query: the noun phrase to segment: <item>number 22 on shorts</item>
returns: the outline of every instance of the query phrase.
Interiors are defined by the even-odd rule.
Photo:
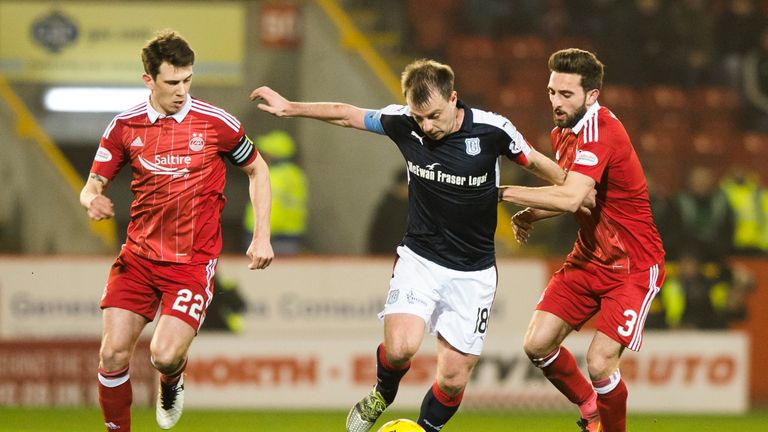
[[[199,294],[193,295],[192,291],[188,289],[182,289],[177,292],[177,297],[171,309],[187,314],[199,322],[200,318],[200,313],[203,307],[205,301],[202,295]]]

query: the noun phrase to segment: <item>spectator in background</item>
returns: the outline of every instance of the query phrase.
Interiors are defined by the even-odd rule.
[[[646,179],[650,203],[654,221],[659,232],[660,236],[664,243],[667,243],[667,238],[672,235],[672,227],[675,216],[672,205],[671,193],[668,186],[661,183],[651,170],[646,173]]]
[[[741,88],[746,110],[745,116],[747,129],[764,132],[768,132],[768,26],[765,26],[760,34],[757,47],[750,51],[744,59],[741,78]]]
[[[368,253],[376,255],[391,254],[396,247],[401,244],[406,231],[408,210],[408,177],[406,169],[398,169],[393,177],[392,182],[385,194],[378,203],[374,214],[374,218],[369,227],[368,238]]]
[[[735,167],[729,175],[722,180],[721,188],[727,199],[734,217],[734,224],[732,245],[734,254],[741,255],[762,255],[768,252],[768,194],[762,186],[757,174],[749,171],[742,167]]]
[[[745,269],[738,267],[730,267],[724,264],[704,263],[699,258],[700,252],[693,250],[686,250],[677,262],[676,271],[671,271],[663,286],[660,297],[654,300],[648,322],[654,328],[713,329],[727,329],[733,324],[744,320],[747,316],[747,296],[754,286],[753,276]]]
[[[307,183],[303,170],[295,163],[296,147],[294,141],[288,133],[280,130],[275,130],[265,135],[258,137],[255,142],[257,148],[270,166],[270,178],[272,189],[272,204],[270,222],[272,237],[272,244],[275,254],[286,255],[294,255],[300,253],[302,249],[307,225],[307,206],[308,190]],[[244,217],[244,241],[249,242],[252,237],[254,220],[252,206],[246,206]]]
[[[673,227],[674,235],[669,238],[668,249],[672,258],[685,255],[687,249],[702,252],[700,258],[705,261],[722,262],[732,251],[733,225],[733,215],[727,198],[718,186],[718,181],[712,169],[702,166],[694,166],[689,173],[686,188],[675,196],[673,204],[674,212],[677,216]]]

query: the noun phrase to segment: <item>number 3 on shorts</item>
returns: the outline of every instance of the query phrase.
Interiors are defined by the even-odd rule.
[[[171,309],[190,315],[193,318],[198,321],[200,320],[200,311],[202,310],[204,303],[204,299],[202,295],[198,294],[194,295],[194,302],[193,299],[193,294],[191,290],[187,289],[182,289],[177,292],[177,297]]]
[[[619,326],[617,329],[619,334],[624,337],[629,336],[633,331],[637,321],[638,314],[634,310],[628,309],[623,312],[624,316],[630,318],[625,322],[624,327]]]

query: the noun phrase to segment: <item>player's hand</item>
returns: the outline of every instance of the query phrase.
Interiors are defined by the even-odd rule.
[[[582,207],[591,208],[595,208],[597,203],[596,200],[597,193],[596,189],[591,189],[589,193],[587,194],[583,200],[581,205]]]
[[[512,227],[515,233],[515,238],[518,243],[522,245],[526,244],[530,236],[530,233],[533,229],[533,222],[536,221],[533,209],[527,208],[516,213],[511,219]]]
[[[96,221],[113,218],[115,214],[113,202],[107,197],[103,195],[96,195],[90,202],[87,211],[89,218]]]
[[[254,239],[251,243],[246,253],[250,260],[248,267],[252,270],[255,269],[264,269],[269,266],[274,258],[274,253],[270,241],[259,241]]]
[[[264,102],[257,104],[257,108],[263,111],[279,117],[287,116],[286,110],[290,104],[290,102],[278,93],[265,85],[254,90],[249,96],[251,101],[256,101],[260,99]]]
[[[579,209],[576,213],[582,213],[587,215],[591,215],[591,209],[596,207],[597,204],[596,199],[597,192],[596,189],[592,189],[583,200]]]

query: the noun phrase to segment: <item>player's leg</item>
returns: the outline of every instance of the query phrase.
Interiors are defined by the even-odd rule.
[[[152,364],[161,373],[156,412],[156,420],[161,429],[168,429],[174,426],[182,415],[184,399],[184,386],[183,373],[187,364],[187,353],[192,342],[204,320],[206,309],[213,296],[213,279],[218,259],[211,259],[207,264],[184,264],[168,266],[159,266],[154,269],[157,289],[162,292],[162,302],[161,315],[151,341],[150,346]]]
[[[427,268],[432,264],[406,247],[402,246],[397,249],[398,257],[394,266],[388,294],[383,310],[378,317],[384,321],[384,341],[376,350],[377,372],[377,383],[369,393],[351,408],[346,419],[346,432],[367,432],[372,428],[378,418],[393,401],[398,390],[400,381],[410,366],[410,360],[420,347],[425,331],[426,323],[434,310],[437,297],[434,279]]]
[[[440,431],[457,411],[461,401],[472,370],[479,359],[478,355],[462,353],[453,347],[442,337],[438,336],[437,350],[438,352],[436,381],[424,397],[421,407],[418,422],[426,431]]]
[[[384,342],[377,348],[377,381],[376,390],[381,393],[388,405],[393,402],[397,393],[400,381],[410,367],[410,360],[416,353],[421,345],[425,331],[425,322],[420,316],[404,313],[395,313],[384,316]]]
[[[536,308],[527,331],[524,342],[524,350],[534,365],[541,369],[544,375],[565,397],[579,408],[581,418],[579,425],[583,431],[598,431],[599,421],[596,400],[596,394],[589,381],[579,369],[576,361],[571,352],[561,345],[563,341],[572,330],[580,328],[597,310],[599,306],[592,291],[593,277],[588,271],[565,266],[553,276]]]
[[[533,315],[524,340],[524,349],[527,355],[534,365],[542,370],[545,377],[571,402],[578,406],[585,427],[589,430],[596,430],[598,421],[597,416],[596,395],[589,382],[579,369],[574,356],[567,348],[561,345],[564,340],[573,329],[570,325],[555,315],[546,311],[536,310]]]
[[[137,341],[143,328],[155,316],[159,301],[151,286],[151,268],[143,261],[124,247],[112,266],[100,304],[103,311],[103,329],[99,367],[99,399],[108,430],[118,430],[122,432],[130,430],[130,410],[132,399],[132,394],[129,371],[129,364]]]
[[[440,431],[458,410],[471,372],[481,355],[491,319],[491,313],[498,279],[495,266],[484,270],[465,272],[441,268],[434,271],[439,287],[439,300],[430,320],[430,330],[437,335],[437,372],[435,382],[427,392],[422,403],[418,422],[426,431]]]
[[[646,270],[629,274],[621,274],[605,273],[602,277],[603,285],[607,287],[601,295],[601,310],[596,323],[597,331],[590,346],[587,356],[587,365],[592,383],[598,395],[597,403],[604,432],[626,432],[626,404],[628,393],[627,387],[622,379],[619,367],[620,357],[625,347],[638,352],[643,342],[644,327],[650,305],[663,282],[665,272],[663,264],[657,264]]]
[[[619,368],[620,356],[624,348],[621,344],[602,333],[597,331],[590,345],[587,357],[587,363],[590,377],[597,395],[597,405],[602,425],[601,432],[626,432],[626,404],[628,393],[627,388],[622,379]]]
[[[135,347],[142,330],[148,321],[145,317],[121,308],[106,308],[103,312],[103,332],[99,356],[98,385],[99,402],[107,429],[108,430],[130,431],[131,425],[131,418],[132,390],[129,372],[129,364]]]
[[[196,334],[196,329],[191,327],[188,323],[172,315],[162,315],[159,321],[150,344],[151,358],[152,364],[160,373],[160,390],[158,394],[156,413],[156,420],[161,428],[167,429],[175,425],[181,416],[183,409],[184,391],[183,375],[187,362],[187,352]]]
[[[366,432],[372,428],[378,418],[394,400],[399,388],[400,381],[410,368],[410,360],[420,347],[425,330],[425,322],[422,317],[406,313],[389,313],[384,316],[384,342],[378,346],[376,353],[377,369],[377,383],[371,391],[350,410],[346,420],[346,431],[351,432]]]

